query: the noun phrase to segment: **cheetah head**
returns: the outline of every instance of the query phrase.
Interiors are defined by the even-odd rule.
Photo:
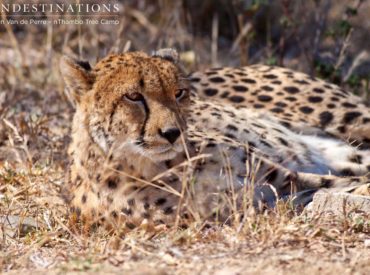
[[[79,125],[87,130],[92,141],[96,143],[105,153],[133,152],[156,161],[161,161],[171,159],[175,157],[184,150],[183,138],[180,138],[186,127],[185,115],[190,104],[188,83],[182,74],[178,64],[178,53],[171,49],[163,49],[154,52],[151,56],[141,52],[134,52],[108,56],[97,63],[93,69],[87,62],[82,62],[69,57],[63,57],[59,65],[69,94],[76,105],[75,121],[79,120]]]

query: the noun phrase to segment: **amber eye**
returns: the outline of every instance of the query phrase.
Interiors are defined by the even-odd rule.
[[[144,99],[143,95],[140,93],[134,92],[136,93],[132,93],[124,95],[124,97],[130,101],[136,102],[143,101]]]
[[[187,91],[186,89],[178,89],[175,94],[176,99],[179,100],[181,99],[186,95]]]

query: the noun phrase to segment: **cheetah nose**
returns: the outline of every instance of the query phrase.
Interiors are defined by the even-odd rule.
[[[179,129],[177,128],[171,128],[169,129],[164,130],[166,131],[161,131],[163,130],[159,129],[159,135],[166,139],[172,144],[177,140],[181,133]]]

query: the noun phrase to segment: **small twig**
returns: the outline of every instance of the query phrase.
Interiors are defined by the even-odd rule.
[[[343,44],[342,45],[339,55],[338,59],[334,67],[334,71],[337,71],[343,64],[345,60],[346,54],[349,47],[351,45],[350,40],[352,36],[353,30],[353,28],[351,28],[346,37]]]
[[[237,48],[240,44],[241,40],[249,33],[252,28],[252,25],[249,21],[245,23],[242,29],[237,37],[234,41],[231,48],[230,53],[231,53],[235,52]]]
[[[212,37],[211,54],[212,66],[217,66],[218,62],[217,60],[218,44],[219,23],[218,14],[216,13],[214,13],[212,21]]]

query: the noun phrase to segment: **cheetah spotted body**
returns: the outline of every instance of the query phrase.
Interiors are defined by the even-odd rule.
[[[329,134],[349,142],[354,146],[358,146],[363,149],[370,149],[370,109],[366,107],[360,98],[348,92],[341,89],[337,86],[309,76],[303,73],[293,71],[288,69],[263,65],[253,65],[248,67],[238,68],[217,68],[191,74],[190,79],[194,90],[198,91],[199,96],[234,105],[235,107],[252,109],[256,111],[268,111],[278,118],[281,124],[296,132],[320,135]]]
[[[92,68],[88,64],[65,57],[61,62],[61,70],[67,87],[76,105],[72,129],[72,142],[69,149],[71,163],[66,192],[66,198],[75,214],[88,224],[104,221],[112,227],[124,224],[130,229],[144,222],[172,224],[178,215],[187,218],[199,215],[203,218],[218,217],[224,220],[230,215],[230,193],[238,206],[241,202],[242,191],[253,184],[258,187],[272,186],[277,195],[285,196],[295,192],[325,188],[337,188],[361,185],[369,181],[367,176],[370,162],[370,152],[364,148],[360,150],[337,138],[322,136],[327,133],[343,137],[337,132],[332,132],[317,124],[315,118],[304,112],[288,119],[273,112],[261,112],[249,109],[247,94],[235,101],[231,91],[238,93],[243,89],[253,89],[241,86],[243,81],[239,80],[221,88],[230,92],[227,96],[220,95],[220,90],[211,92],[204,81],[214,73],[195,73],[189,79],[183,75],[177,64],[177,52],[165,48],[151,56],[138,52],[107,56]],[[348,99],[349,104],[355,104],[366,115],[370,111],[355,98]],[[328,94],[333,93],[332,89],[326,89],[324,81],[316,86]],[[226,71],[236,79],[236,72],[255,69],[246,68]],[[226,81],[210,79],[208,85],[219,83],[226,85]],[[302,125],[307,125],[315,131],[305,132]],[[219,98],[209,101],[206,97],[216,97],[218,93]],[[268,72],[272,73],[281,70],[276,68]],[[220,78],[220,71],[216,71]]]

